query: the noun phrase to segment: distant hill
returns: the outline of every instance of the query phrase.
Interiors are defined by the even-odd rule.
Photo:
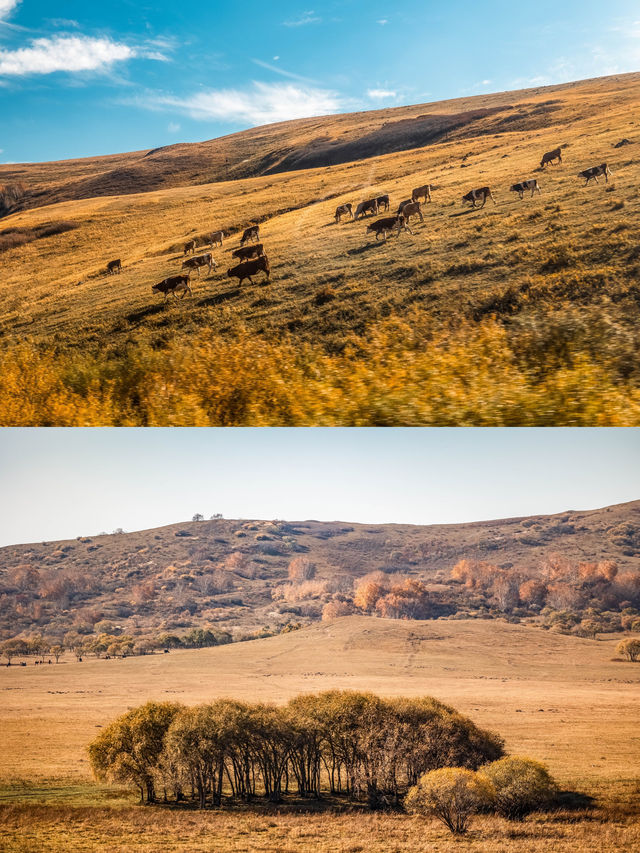
[[[462,601],[462,593],[450,578],[450,569],[462,559],[486,562],[505,572],[523,571],[527,576],[538,577],[546,560],[558,556],[572,563],[614,561],[620,574],[640,573],[640,500],[594,510],[451,525],[376,525],[312,521],[272,521],[219,519],[180,523],[154,529],[0,548],[1,637],[37,631],[60,635],[73,628],[89,632],[94,624],[108,619],[128,633],[182,632],[203,624],[237,635],[267,628],[275,632],[288,622],[308,623],[319,619],[325,602],[350,597],[354,580],[375,571],[390,577],[423,581],[437,601]],[[290,585],[288,567],[297,558],[301,571]]]
[[[294,120],[254,128],[200,143],[181,143],[148,150],[65,161],[0,166],[0,186],[23,184],[24,196],[12,201],[6,213],[63,201],[148,192],[156,190],[199,185],[353,162],[380,155],[416,149],[437,143],[494,135],[506,132],[529,133],[557,125],[561,135],[576,117],[582,120],[602,114],[614,100],[617,106],[637,89],[640,74],[628,74],[611,77],[409,106]]]

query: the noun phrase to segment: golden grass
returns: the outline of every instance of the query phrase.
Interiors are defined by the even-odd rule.
[[[4,851],[153,851],[290,851],[412,853],[429,850],[512,851],[635,851],[640,841],[638,814],[640,743],[634,736],[640,667],[611,660],[616,640],[589,641],[495,621],[398,622],[364,617],[349,617],[277,637],[224,647],[121,660],[66,661],[55,667],[2,668],[0,726],[3,732],[3,785],[0,791],[0,848]],[[91,785],[84,749],[99,727],[128,708],[152,698],[178,700],[190,704],[224,696],[282,702],[300,692],[334,687],[372,690],[383,695],[433,695],[455,706],[479,724],[504,734],[508,750],[545,761],[563,788],[594,798],[586,808],[531,816],[520,824],[493,817],[475,818],[470,835],[456,841],[437,823],[403,815],[372,815],[356,809],[339,814],[306,803],[307,814],[298,814],[299,803],[272,810],[259,803],[248,811],[198,812],[133,806],[134,798],[117,788]]]
[[[628,425],[638,423],[637,287],[640,198],[635,180],[640,147],[612,148],[614,142],[633,133],[632,116],[638,100],[638,87],[612,78],[553,90],[558,106],[545,129],[488,134],[333,167],[132,195],[60,203],[8,217],[6,227],[28,227],[65,218],[81,223],[77,230],[5,252],[0,297],[0,329],[4,337],[1,424],[341,424]],[[383,244],[374,245],[361,222],[332,223],[336,204],[388,191],[394,206],[426,179],[435,185],[432,204],[425,206],[425,223]],[[194,297],[164,308],[150,285],[180,269],[182,241],[220,227],[237,231],[222,249],[213,250],[220,267],[210,278],[194,279]],[[274,282],[239,286],[225,276],[238,230],[259,218]],[[459,199],[467,189],[488,182],[494,187],[498,205],[464,212]],[[577,169],[607,159],[614,173],[609,185],[582,187]],[[507,190],[512,181],[535,174],[543,195],[521,201]],[[565,142],[564,165],[536,173],[540,152]],[[102,275],[107,260],[122,257],[122,276]],[[548,90],[526,95],[530,106],[549,100]],[[27,350],[15,349],[26,337]]]
[[[636,815],[607,814],[603,809],[593,809],[586,813],[565,813],[549,816],[534,815],[522,823],[511,823],[495,817],[474,819],[469,834],[456,839],[434,821],[400,815],[344,814],[246,814],[179,812],[144,807],[124,809],[14,806],[0,808],[3,826],[0,830],[0,848],[7,853],[38,853],[45,849],[54,853],[83,853],[100,849],[115,853],[152,853],[156,851],[200,853],[246,853],[298,853],[302,850],[317,853],[362,853],[373,850],[383,853],[425,853],[429,851],[481,851],[485,853],[546,853],[550,850],[577,853],[635,853],[640,845],[640,825]]]

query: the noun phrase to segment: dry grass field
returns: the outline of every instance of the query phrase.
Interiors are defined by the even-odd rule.
[[[625,75],[563,86],[393,110],[294,122],[254,130],[188,151],[211,171],[179,171],[185,145],[156,154],[180,186],[153,176],[104,186],[126,194],[83,197],[75,179],[110,174],[107,161],[0,169],[0,180],[22,180],[36,189],[58,182],[70,200],[18,212],[2,220],[2,228],[33,228],[60,220],[79,223],[76,229],[4,251],[0,292],[0,423],[7,425],[285,425],[322,424],[631,425],[640,417],[640,374],[637,357],[640,192],[638,188],[640,75]],[[433,184],[433,203],[424,205],[425,223],[411,222],[412,231],[376,244],[364,221],[333,224],[335,205],[389,192],[393,209],[424,181]],[[232,235],[214,254],[218,269],[193,279],[193,298],[164,306],[150,285],[180,270],[183,242],[222,227]],[[271,285],[259,274],[253,285],[225,277],[240,229],[256,221],[273,269]],[[466,113],[468,118],[438,135],[410,136],[417,117]],[[257,158],[238,170],[214,165],[230,139]],[[498,204],[472,211],[460,205],[463,192],[490,183]],[[609,183],[583,185],[576,172],[606,160],[613,171]],[[520,201],[508,186],[527,177],[538,177],[542,195]],[[562,144],[564,164],[538,170],[541,153]],[[120,256],[124,264],[121,276],[104,276],[106,261]],[[121,167],[147,169],[143,151],[119,162]],[[299,166],[317,162],[335,163],[306,169]],[[327,161],[334,143],[342,153]],[[632,145],[613,148],[625,136]],[[272,163],[265,152],[280,152]]]
[[[0,849],[10,851],[166,850],[171,851],[364,851],[468,850],[501,851],[529,850],[636,851],[639,843],[640,743],[637,732],[640,666],[613,661],[615,639],[590,641],[497,622],[401,622],[350,616],[291,634],[237,645],[123,660],[65,661],[56,666],[0,669],[0,726],[3,742]],[[509,751],[545,761],[563,788],[593,798],[586,810],[575,810],[575,803],[549,815],[533,815],[523,823],[509,823],[497,818],[477,818],[468,838],[453,842],[438,824],[402,815],[365,815],[354,809],[342,814],[321,809],[302,814],[297,806],[220,814],[134,806],[134,798],[116,789],[91,785],[85,748],[100,726],[128,708],[152,698],[196,703],[224,696],[282,702],[296,694],[334,687],[370,690],[388,696],[429,694],[450,703],[481,725],[502,733]]]

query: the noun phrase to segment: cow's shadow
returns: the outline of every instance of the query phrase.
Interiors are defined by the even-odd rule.
[[[202,307],[215,306],[222,304],[225,302],[238,297],[241,293],[241,289],[238,287],[233,289],[226,291],[198,300],[197,305]]]
[[[165,310],[166,304],[163,300],[155,304],[150,305],[125,315],[125,320],[130,323],[135,323],[161,313]],[[174,300],[172,296],[170,300]]]
[[[479,207],[474,208],[470,206],[469,208],[458,211],[454,213],[449,214],[450,218],[465,216],[467,216],[473,213],[476,213],[483,209]]]
[[[368,243],[362,246],[356,248],[350,249],[347,252],[348,255],[359,255],[371,250],[381,247],[385,245],[385,241],[378,241],[376,242]]]

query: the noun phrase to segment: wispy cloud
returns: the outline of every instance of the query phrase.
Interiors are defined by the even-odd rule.
[[[391,98],[395,98],[397,95],[396,91],[383,89],[371,89],[367,91],[367,96],[371,99],[379,100]]]
[[[382,26],[383,26],[389,23],[389,20],[385,18],[386,19],[381,19],[377,20],[377,23]]]
[[[20,0],[0,0],[0,20],[7,18],[12,11],[19,5]]]
[[[100,71],[110,68],[114,63],[130,59],[136,55],[136,51],[126,44],[115,42],[108,38],[96,38],[81,36],[60,35],[49,38],[32,39],[30,46],[11,50],[0,50],[0,76],[27,76],[37,74],[47,74],[61,71],[66,72]]]
[[[170,110],[187,115],[195,120],[221,121],[253,126],[338,112],[342,107],[342,102],[336,93],[311,87],[301,87],[291,84],[254,82],[251,88],[244,90],[236,89],[216,90],[201,92],[182,98],[170,95],[154,94],[135,103],[156,110]]]
[[[173,122],[169,122],[167,129],[169,133],[176,133],[181,129],[181,125],[179,123]]]
[[[253,58],[252,62],[257,65],[281,76],[307,83],[315,83],[316,81],[310,78],[300,75],[296,73],[287,71],[279,67],[270,64],[261,60]]]
[[[312,10],[303,13],[297,18],[287,20],[283,22],[283,25],[289,27],[298,27],[321,22],[322,19]]]

